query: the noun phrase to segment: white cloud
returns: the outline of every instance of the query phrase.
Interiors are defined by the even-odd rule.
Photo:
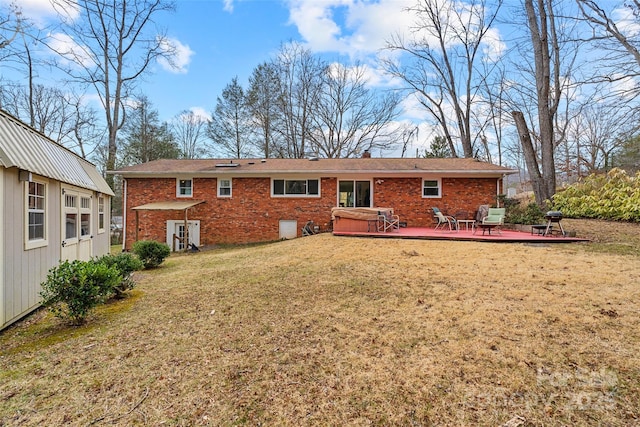
[[[77,64],[82,66],[88,68],[95,64],[92,58],[87,51],[70,36],[62,33],[54,33],[49,36],[49,45],[52,49],[60,54],[62,58],[70,64]]]
[[[173,73],[182,74],[187,73],[191,58],[195,52],[191,50],[189,46],[181,43],[180,41],[174,38],[166,38],[161,41],[161,48],[168,56],[159,58],[158,62],[165,70]]]
[[[415,0],[288,0],[290,15],[290,23],[296,26],[308,48],[315,52],[336,52],[360,59],[375,54],[380,54],[391,38],[396,36],[405,39],[419,37],[438,42],[428,28],[416,32],[416,12],[408,12],[407,8],[415,6]],[[491,29],[485,37],[483,51],[488,61],[496,61],[501,57],[506,48],[498,29]],[[472,28],[478,24],[477,11],[474,7],[459,1],[456,5],[461,17],[451,20],[448,24],[462,29],[463,25],[459,20],[465,21],[465,26]],[[450,43],[460,43],[456,39]]]
[[[39,25],[42,25],[47,19],[54,18],[59,14],[60,14],[69,19],[74,20],[79,16],[79,8],[75,0],[66,0],[59,2],[54,2],[50,0],[20,0],[17,4],[24,16]],[[16,3],[15,0],[0,0],[0,5],[9,5],[12,3]]]
[[[227,12],[232,13],[234,9],[234,0],[223,0],[223,10]]]
[[[203,121],[207,121],[211,120],[211,114],[205,108],[201,107],[191,107],[189,110],[194,113],[195,116],[203,120]]]
[[[634,14],[632,8],[619,8],[614,10],[612,14],[612,18],[615,22],[618,29],[628,37],[637,37],[640,33],[640,24],[637,18]]]
[[[290,18],[290,23],[296,26],[300,34],[310,49],[317,52],[337,52],[357,57],[372,53],[384,47],[386,41],[393,34],[399,31],[404,32],[408,27],[410,16],[403,10],[409,5],[413,4],[413,0],[381,0],[375,3],[364,0],[289,0]]]

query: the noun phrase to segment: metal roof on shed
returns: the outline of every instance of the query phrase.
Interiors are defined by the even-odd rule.
[[[28,126],[0,109],[0,162],[5,168],[16,167],[52,179],[84,188],[108,194],[113,196],[114,194],[106,182],[96,169],[94,165],[78,156],[74,153]]]

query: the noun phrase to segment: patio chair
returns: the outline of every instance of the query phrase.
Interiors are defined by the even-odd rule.
[[[495,224],[497,232],[500,234],[499,226],[503,225],[504,223],[505,212],[505,208],[489,208],[486,216],[482,220],[482,224]]]
[[[437,207],[432,207],[433,212],[435,217],[438,221],[435,227],[437,230],[441,225],[444,231],[444,224],[448,224],[449,231],[453,231],[453,229],[458,230],[458,225],[457,221],[455,217],[448,215],[444,215]]]
[[[398,215],[394,215],[391,211],[378,211],[378,231],[387,232],[389,230],[399,230],[400,223]]]

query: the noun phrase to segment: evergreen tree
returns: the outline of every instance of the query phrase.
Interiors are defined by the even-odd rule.
[[[150,100],[145,96],[139,96],[136,100],[136,105],[128,116],[123,128],[124,140],[122,163],[125,165],[137,164],[165,158],[174,159],[180,157],[180,150],[173,137],[166,122],[161,123],[159,119],[157,110],[153,109]]]

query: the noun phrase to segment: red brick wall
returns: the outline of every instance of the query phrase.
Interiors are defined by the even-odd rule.
[[[130,208],[152,202],[176,200],[204,200],[204,203],[188,210],[188,219],[200,221],[200,244],[207,245],[226,243],[242,243],[277,240],[279,236],[279,220],[297,220],[298,234],[308,220],[312,220],[324,230],[329,227],[332,207],[336,205],[337,195],[337,178],[322,178],[320,187],[321,197],[271,198],[270,178],[233,178],[232,183],[232,198],[217,198],[217,180],[213,178],[194,178],[193,183],[193,198],[176,198],[176,178],[128,178],[126,182],[126,247],[130,248],[136,237],[136,212]],[[380,177],[373,179],[373,206],[392,207],[403,222],[410,226],[431,226],[433,222],[432,206],[438,207],[444,212],[455,215],[464,210],[472,218],[480,204],[494,205],[496,198],[496,179],[442,178],[442,198],[432,199],[422,198],[422,178],[392,178]],[[184,220],[184,211],[138,211],[138,240],[166,241],[166,220]],[[377,185],[378,180],[384,181]]]

